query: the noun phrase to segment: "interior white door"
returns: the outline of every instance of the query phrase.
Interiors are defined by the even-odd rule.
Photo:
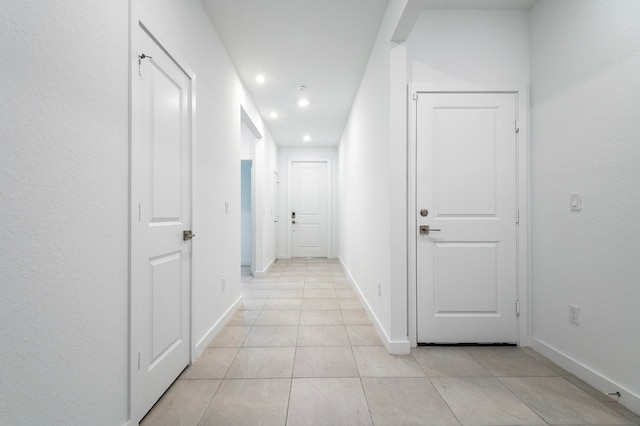
[[[190,307],[191,243],[183,236],[183,231],[191,229],[191,82],[189,77],[147,33],[140,28],[138,54],[143,55],[140,59],[140,73],[134,76],[133,93],[132,177],[131,246],[132,394],[132,418],[139,419],[150,409],[190,361]]]
[[[292,257],[327,257],[327,162],[305,162],[301,161],[292,163],[291,188],[290,206],[291,210],[290,214],[291,226],[291,239]]]
[[[513,343],[517,342],[516,221],[517,196],[516,163],[516,95],[507,93],[419,93],[416,114],[417,136],[416,202],[417,210],[417,327],[419,343]],[[420,231],[419,226],[429,226],[429,232]]]
[[[279,210],[279,177],[278,173],[274,171],[273,202],[274,231],[274,259],[278,260],[279,254],[279,242],[280,236],[279,225],[280,219]]]

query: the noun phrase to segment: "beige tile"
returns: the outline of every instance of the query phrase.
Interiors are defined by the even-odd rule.
[[[349,281],[345,280],[344,281],[340,280],[334,280],[333,282],[335,290],[336,289],[352,289],[353,287]]]
[[[304,282],[305,278],[304,272],[296,274],[285,274],[283,271],[283,274],[277,279],[281,282]]]
[[[491,373],[487,370],[463,348],[459,347],[419,347],[412,350],[412,354],[425,373],[427,377],[474,377],[491,376]]]
[[[300,326],[299,331],[297,345],[300,346],[349,346],[349,340],[345,326],[329,326],[321,325],[319,326]]]
[[[241,294],[244,299],[253,299],[268,298],[272,291],[273,290],[241,290]]]
[[[373,425],[364,393],[359,379],[355,378],[301,378],[292,380],[290,407],[287,422],[287,426],[330,426]]]
[[[225,326],[216,336],[208,347],[240,347],[248,334],[251,328],[250,326]]]
[[[356,292],[352,289],[336,289],[336,294],[338,298],[357,298],[358,296]]]
[[[343,310],[342,313],[345,324],[350,325],[370,325],[372,324],[365,310]]]
[[[305,286],[304,281],[283,281],[275,283],[274,289],[281,290],[294,289],[303,290]]]
[[[288,311],[281,310],[273,311],[263,310],[260,314],[255,322],[255,325],[298,325],[300,320],[300,312],[302,312],[298,310]]]
[[[305,283],[316,282],[331,281],[331,278],[329,274],[319,275],[311,275],[307,274],[305,278]]]
[[[244,290],[270,290],[274,288],[275,286],[276,285],[272,282],[246,282],[242,284],[241,289]]]
[[[266,301],[266,299],[243,299],[240,303],[239,310],[258,310],[262,309]]]
[[[311,289],[305,288],[304,293],[304,298],[317,298],[322,299],[331,298],[335,298],[337,297],[334,289]]]
[[[341,310],[337,299],[335,297],[330,299],[303,299],[302,304],[302,310]]]
[[[303,289],[279,289],[275,290],[272,290],[269,296],[270,299],[298,299],[302,298],[303,293]]]
[[[495,376],[555,376],[557,374],[540,362],[531,357],[517,347],[471,347],[466,349],[468,353],[478,361]]]
[[[247,325],[249,326],[254,324],[257,318],[261,311],[243,310],[238,310],[232,315],[227,324],[228,325]]]
[[[293,366],[295,351],[294,347],[267,347],[263,348],[241,348],[225,378],[288,378],[292,377]]]
[[[448,425],[460,425],[444,401],[429,381],[423,378],[363,378],[362,382],[374,422],[376,426],[414,425],[419,426],[427,424],[431,426]]]
[[[346,327],[349,338],[351,345],[358,346],[378,346],[383,345],[383,343],[374,327],[370,325],[350,325]]]
[[[197,425],[199,421],[220,385],[221,380],[177,380],[169,389],[144,418],[140,424],[142,426],[150,426]]]
[[[364,305],[362,304],[358,298],[340,298],[339,301],[340,306],[342,310],[362,310],[364,309]]]
[[[621,415],[627,419],[630,423],[636,425],[640,425],[640,415],[634,413],[625,407],[620,404],[616,402],[611,401],[604,404],[617,413]]]
[[[223,379],[238,352],[238,348],[207,348],[201,356],[181,374],[180,379]]]
[[[443,398],[459,421],[464,425],[521,425],[544,424],[546,423],[495,378],[487,377],[467,377],[465,378],[434,378],[430,380]]]
[[[233,379],[223,381],[219,389],[202,418],[200,424],[202,426],[217,426],[240,425],[252,426],[257,425],[285,425],[290,389],[290,379]]]
[[[504,377],[499,380],[550,424],[597,424],[601,425],[628,424],[626,419],[573,384],[561,377]]]
[[[300,325],[343,325],[344,323],[341,311],[327,310],[301,310]]]
[[[296,345],[298,330],[298,326],[254,326],[246,338],[243,346],[248,347],[292,347]]]
[[[264,303],[263,310],[297,310],[301,309],[302,299],[269,299]]]
[[[330,281],[319,281],[317,282],[306,282],[304,288],[307,289],[333,289],[333,283]]]
[[[424,373],[415,361],[410,355],[390,355],[384,347],[374,346],[353,346],[352,348],[359,372],[361,377],[425,377]]]
[[[559,366],[552,361],[537,352],[531,348],[524,347],[520,349],[527,354],[540,362],[550,369],[557,373],[558,375],[563,376],[571,376],[572,374]]]
[[[564,378],[598,400],[604,402],[608,402],[613,401],[607,395],[599,391],[591,386],[587,383],[580,379],[574,376],[565,376]]]
[[[350,346],[342,347],[297,347],[296,353],[294,369],[293,373],[294,377],[358,377],[358,371]]]

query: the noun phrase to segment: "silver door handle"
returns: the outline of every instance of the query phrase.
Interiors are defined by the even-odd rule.
[[[183,241],[188,241],[195,237],[195,233],[194,235],[191,230],[187,230],[183,231]]]
[[[420,235],[427,235],[432,231],[441,231],[441,229],[430,228],[430,226],[428,225],[420,225],[419,227],[419,231]]]

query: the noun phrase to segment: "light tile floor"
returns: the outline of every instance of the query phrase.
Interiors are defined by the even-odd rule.
[[[266,277],[252,278],[243,271],[242,305],[200,358],[184,372],[142,421],[142,425],[473,425],[597,424],[601,425],[640,424],[640,418],[532,350],[512,347],[419,347],[406,356],[392,356],[387,353],[341,266],[337,261],[324,259],[294,259],[277,262]]]

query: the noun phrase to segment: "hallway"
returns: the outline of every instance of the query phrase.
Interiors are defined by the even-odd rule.
[[[581,424],[640,424],[640,418],[531,350],[508,347],[418,347],[408,356],[392,356],[387,353],[338,260],[314,259],[278,260],[265,278],[243,277],[242,305],[200,358],[184,372],[142,421],[142,425],[363,425],[418,425]]]

